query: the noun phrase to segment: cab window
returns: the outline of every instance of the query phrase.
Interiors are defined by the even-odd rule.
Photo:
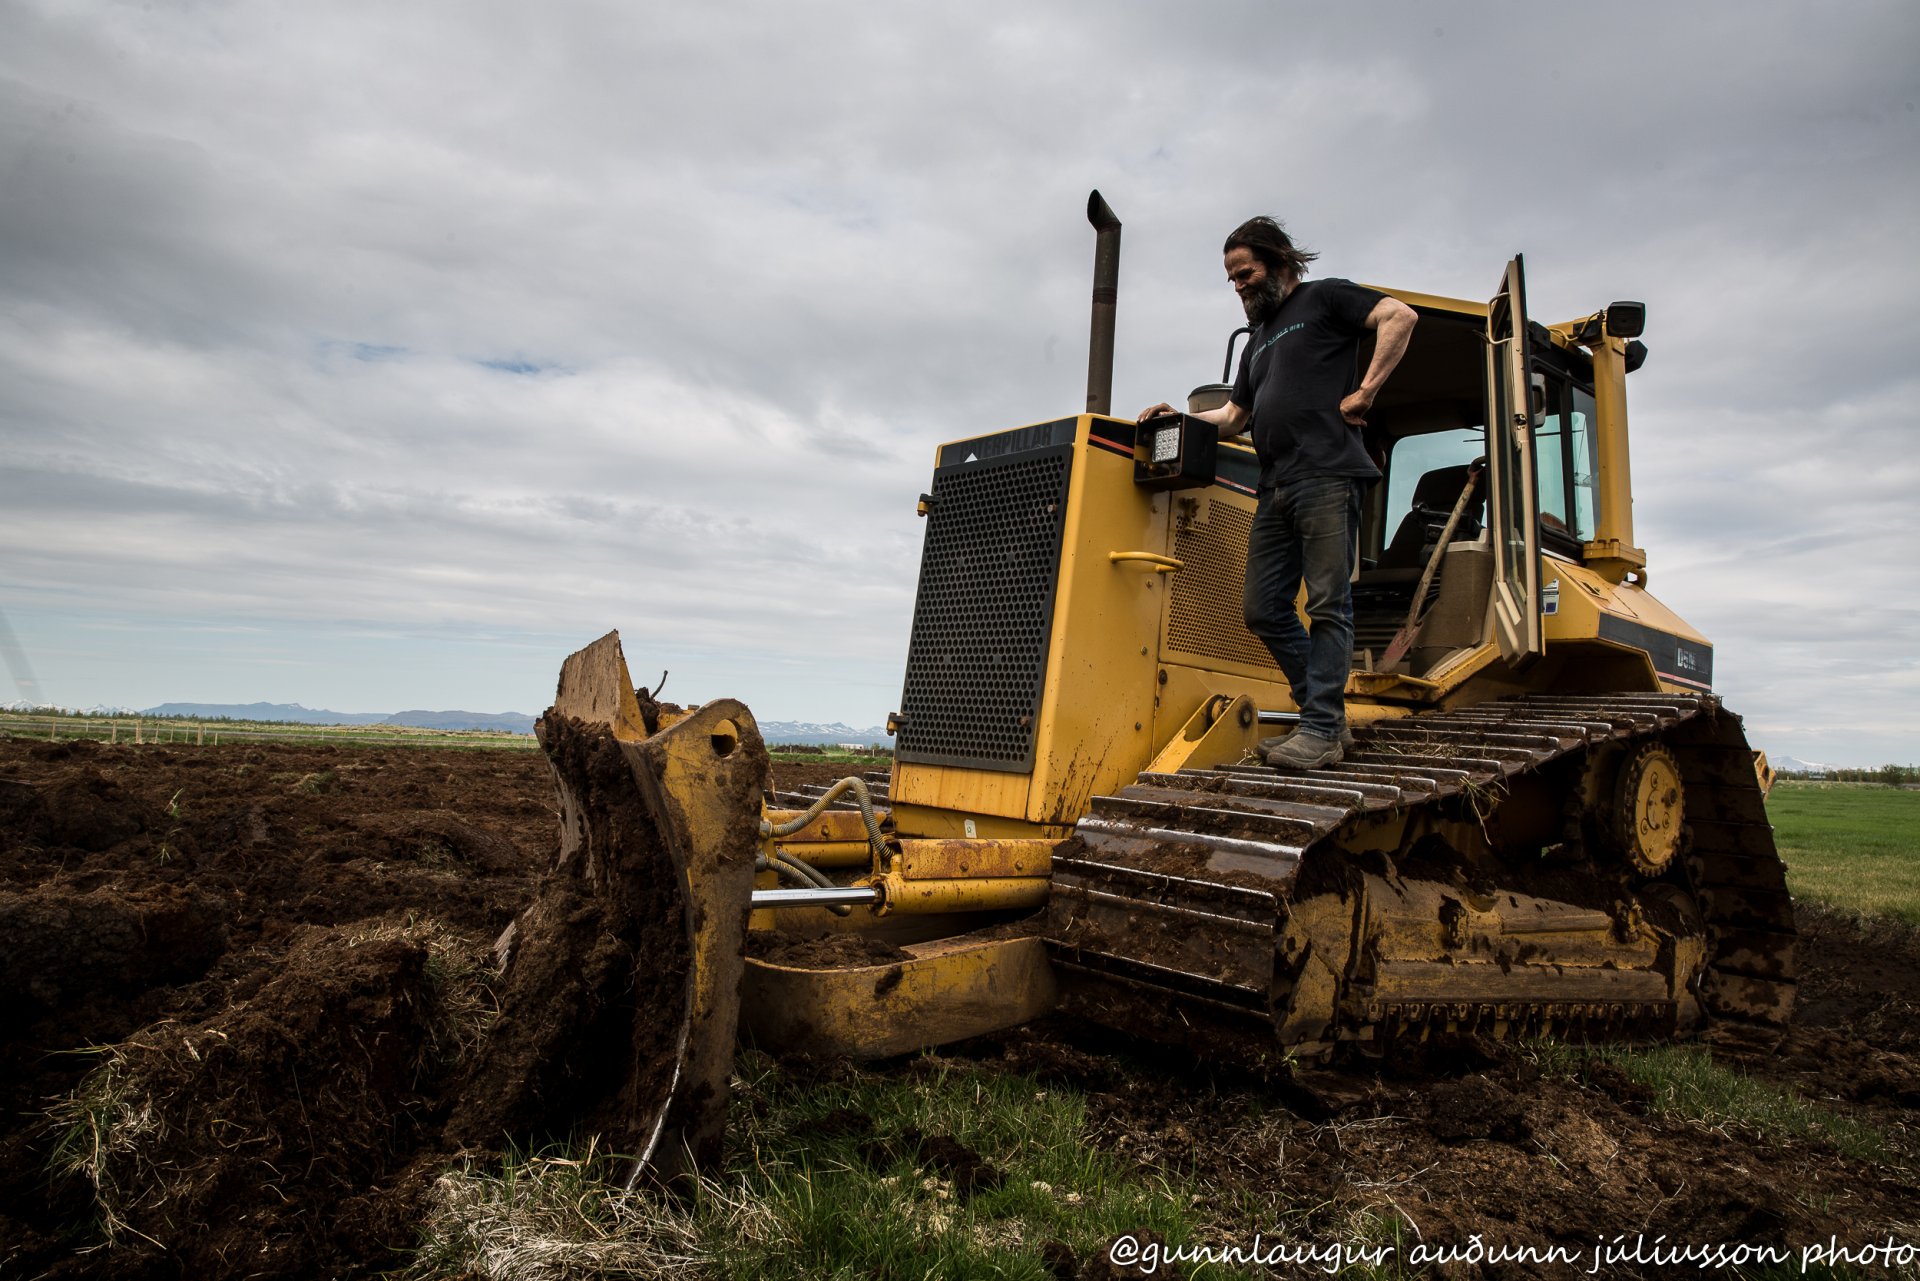
[[[1534,433],[1538,507],[1544,546],[1563,554],[1578,557],[1581,544],[1593,537],[1595,500],[1594,400],[1591,391],[1577,384],[1559,370],[1536,368],[1535,388],[1544,392],[1544,416]]]

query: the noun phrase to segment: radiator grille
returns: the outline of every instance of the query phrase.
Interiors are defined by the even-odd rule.
[[[1046,669],[1071,463],[1071,447],[1058,447],[938,469],[934,479],[896,745],[898,760],[1017,772],[1032,767],[1034,730]]]
[[[1172,578],[1168,620],[1168,649],[1196,657],[1229,661],[1278,671],[1267,646],[1245,628],[1242,599],[1252,513],[1218,500],[1211,504],[1209,519],[1176,531],[1174,555],[1185,565]]]

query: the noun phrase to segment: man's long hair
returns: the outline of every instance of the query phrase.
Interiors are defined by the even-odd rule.
[[[1306,276],[1308,263],[1320,256],[1296,246],[1281,224],[1271,217],[1258,216],[1244,222],[1229,235],[1223,248],[1223,255],[1237,248],[1246,248],[1266,266],[1269,272],[1298,279]]]

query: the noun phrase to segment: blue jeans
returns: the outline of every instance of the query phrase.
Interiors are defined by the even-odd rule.
[[[1250,535],[1243,601],[1245,626],[1265,643],[1290,683],[1304,729],[1324,738],[1336,739],[1345,728],[1344,688],[1350,667],[1353,638],[1352,580],[1360,506],[1361,483],[1345,477],[1301,479],[1260,493]],[[1309,628],[1303,628],[1294,605],[1304,579]]]

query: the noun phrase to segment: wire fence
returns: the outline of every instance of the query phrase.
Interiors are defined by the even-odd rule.
[[[384,725],[364,727],[216,722],[132,717],[62,716],[39,713],[0,713],[0,733],[11,737],[50,741],[89,739],[113,744],[214,746],[237,743],[336,744],[346,746],[432,746],[506,750],[533,750],[539,746],[533,735],[493,731],[458,731]]]
[[[113,744],[211,746],[240,743],[329,744],[347,746],[455,747],[488,750],[538,750],[535,736],[501,731],[463,731],[387,725],[349,726],[188,720],[159,718],[58,715],[43,713],[0,712],[0,736],[45,741],[88,739]],[[891,761],[891,749],[831,745],[768,743],[769,754],[780,759],[884,765]]]

